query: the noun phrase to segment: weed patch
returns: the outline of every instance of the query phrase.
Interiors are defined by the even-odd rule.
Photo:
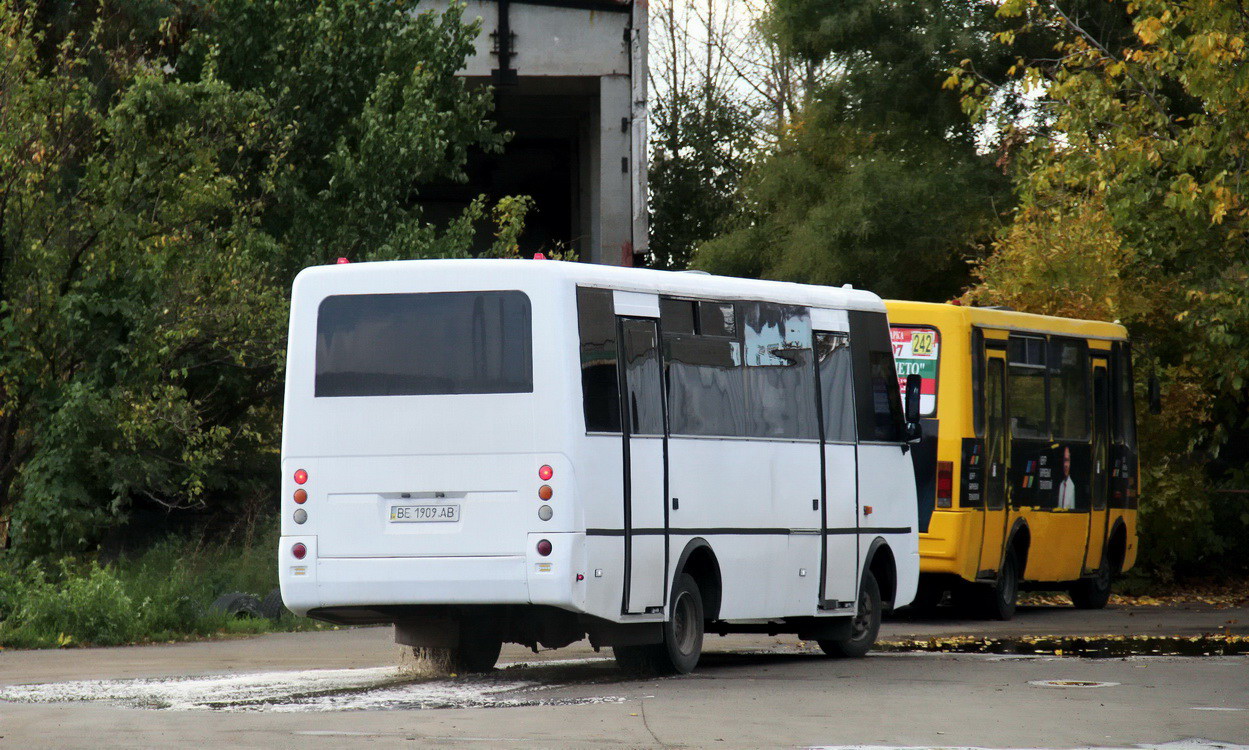
[[[120,645],[129,643],[181,640],[219,635],[262,633],[277,630],[318,629],[322,624],[284,612],[278,619],[239,618],[211,609],[209,605],[222,592],[247,591],[262,596],[277,586],[274,558],[275,540],[264,539],[252,544],[214,545],[169,538],[139,555],[103,564],[94,559],[66,558],[51,564],[38,561],[23,564],[0,560],[0,647],[35,648]]]

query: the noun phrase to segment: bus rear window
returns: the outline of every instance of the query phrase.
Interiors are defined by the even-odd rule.
[[[935,328],[908,326],[891,326],[891,339],[897,371],[900,392],[905,398],[905,388],[907,377],[911,374],[921,375],[921,387],[920,410],[921,416],[930,417],[935,415],[937,394],[940,339],[939,333]]]
[[[531,309],[528,297],[521,291],[481,291],[402,294],[341,295],[326,297],[318,311],[314,394],[319,397],[520,393],[533,391],[531,325]]]

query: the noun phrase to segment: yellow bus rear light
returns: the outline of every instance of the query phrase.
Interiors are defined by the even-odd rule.
[[[941,508],[948,508],[952,507],[953,478],[953,463],[948,461],[939,461],[937,464],[936,487],[936,507]]]

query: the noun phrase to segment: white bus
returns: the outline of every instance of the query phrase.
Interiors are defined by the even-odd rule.
[[[339,624],[394,623],[398,643],[451,649],[462,670],[490,670],[504,641],[556,649],[587,637],[593,645],[610,647],[626,668],[689,672],[699,660],[704,633],[795,633],[835,655],[863,655],[875,640],[882,609],[910,603],[918,578],[916,490],[884,304],[873,294],[857,290],[539,260],[423,260],[314,267],[298,274],[292,296],[282,452],[280,579],[284,602],[295,613]]]

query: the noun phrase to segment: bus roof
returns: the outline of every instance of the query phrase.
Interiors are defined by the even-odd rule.
[[[856,289],[720,276],[701,273],[654,270],[548,260],[500,259],[437,259],[356,263],[309,267],[300,272],[296,280],[297,285],[311,283],[317,287],[337,286],[335,280],[342,280],[354,291],[364,291],[374,277],[388,287],[409,282],[419,290],[421,273],[430,271],[466,277],[478,272],[495,279],[501,274],[517,282],[562,279],[575,284],[635,292],[725,300],[753,299],[817,307],[885,312],[884,302],[875,293]]]
[[[1015,331],[1077,336],[1087,338],[1114,340],[1127,340],[1127,330],[1120,324],[1019,312],[1002,309],[957,305],[945,303],[930,303],[895,300],[886,300],[891,323],[975,326],[985,328]]]

